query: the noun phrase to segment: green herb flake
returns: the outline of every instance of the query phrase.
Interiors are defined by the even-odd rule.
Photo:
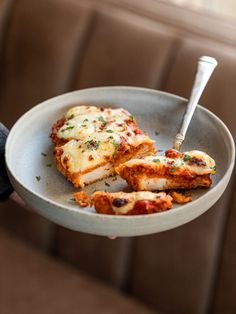
[[[46,154],[42,152],[41,151],[41,155],[45,157],[48,155]]]
[[[114,131],[109,129],[105,131],[108,133],[113,133]]]
[[[212,167],[209,168],[211,169],[215,171],[216,171],[216,165]]]
[[[131,121],[134,121],[134,116],[132,115],[130,115],[129,118]]]
[[[105,185],[109,187],[110,187],[110,184],[106,182],[105,181]]]
[[[36,176],[37,181],[39,182],[41,180],[41,176]]]
[[[67,130],[73,129],[75,127],[73,126],[69,126],[65,128],[60,131],[63,132]]]
[[[76,201],[75,198],[71,198],[68,200],[73,201],[75,202]]]
[[[173,165],[171,169],[171,172],[176,172],[177,167],[174,165]]]
[[[103,117],[101,115],[100,117],[99,115],[98,120],[102,122],[102,123],[104,127],[107,123]]]
[[[160,159],[153,159],[152,161],[156,163],[159,163],[160,161]]]
[[[70,115],[72,116],[69,116],[68,120],[73,119],[74,118],[74,114]]]
[[[51,167],[52,165],[53,164],[50,163],[46,164],[46,167]]]
[[[191,156],[187,154],[185,154],[183,158],[184,161],[187,161],[191,159]]]
[[[86,119],[83,120],[83,123],[90,121],[86,118]]]
[[[119,143],[118,142],[114,140],[113,142],[112,140],[112,144],[116,147],[114,148],[117,148],[119,147]]]
[[[84,124],[80,125],[83,127],[87,127],[88,126]]]
[[[100,117],[99,115],[98,120],[102,122],[106,122],[104,118],[101,116]]]
[[[97,150],[100,144],[100,142],[92,139],[85,142],[86,145],[87,143],[87,148],[91,150]]]

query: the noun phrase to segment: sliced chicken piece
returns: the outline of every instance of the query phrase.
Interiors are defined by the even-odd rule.
[[[91,203],[95,208],[97,212],[102,214],[121,215],[132,215],[149,214],[164,211],[170,209],[172,206],[172,197],[163,192],[158,193],[148,192],[134,192],[130,193],[118,192],[114,193],[102,192],[96,192],[92,195],[92,199]]]
[[[116,167],[116,172],[124,179],[125,179],[132,188],[137,191],[156,191],[172,189],[190,189],[200,187],[210,187],[212,183],[210,176],[211,174],[215,174],[216,170],[215,161],[208,155],[205,152],[197,151],[198,150],[181,153],[172,149],[165,152],[165,156],[148,156],[141,159],[132,159]]]

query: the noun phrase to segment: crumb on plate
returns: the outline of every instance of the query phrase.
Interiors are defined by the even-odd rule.
[[[192,196],[190,195],[186,195],[182,193],[176,191],[172,191],[168,194],[173,198],[173,202],[180,204],[182,204],[187,203],[192,201]]]
[[[86,192],[82,191],[81,192],[77,192],[73,193],[74,198],[77,203],[78,203],[80,207],[84,207],[89,206],[91,201],[90,197]]]

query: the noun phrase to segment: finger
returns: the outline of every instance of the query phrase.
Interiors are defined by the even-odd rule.
[[[11,201],[12,200],[19,205],[24,208],[28,210],[32,210],[30,208],[22,199],[14,190],[10,196]]]

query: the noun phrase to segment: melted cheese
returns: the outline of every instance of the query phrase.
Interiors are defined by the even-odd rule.
[[[102,140],[107,139],[111,136],[114,136],[114,132],[124,136],[129,140],[129,136],[126,136],[127,132],[131,133],[130,137],[135,135],[133,132],[124,121],[130,119],[131,115],[123,109],[115,109],[105,108],[101,112],[101,108],[90,106],[91,107],[83,106],[79,106],[70,109],[65,115],[66,121],[62,127],[58,131],[57,135],[59,138],[68,139],[72,138],[79,140],[87,140],[89,136],[92,138],[96,137],[96,139]],[[114,139],[120,141],[120,135]]]
[[[118,148],[122,140],[136,147],[145,140],[147,142],[153,142],[146,134],[135,134],[127,121],[132,121],[133,117],[128,112],[123,109],[100,108],[91,106],[79,106],[70,109],[65,116],[65,124],[57,131],[57,136],[68,141],[62,148],[63,152],[61,156],[61,164],[71,172],[82,172],[104,164],[113,159],[113,156]]]
[[[150,165],[158,171],[158,169],[164,166],[168,166],[171,164],[173,170],[173,174],[178,174],[179,170],[181,174],[183,170],[187,170],[198,175],[211,174],[215,174],[216,170],[215,169],[215,162],[210,156],[203,152],[199,151],[190,151],[184,153],[184,156],[189,156],[189,160],[185,160],[184,158],[171,158],[164,156],[148,156],[141,159],[134,159],[127,161],[124,165],[128,167],[131,167],[135,165],[146,165],[144,164]],[[198,165],[190,162],[190,159],[194,157],[200,159],[205,162],[205,165]],[[160,183],[164,185],[164,182]]]
[[[121,207],[117,207],[113,205],[112,204],[112,208],[116,214],[126,214],[131,210],[133,209],[135,203],[139,200],[155,200],[158,196],[158,199],[160,194],[155,193],[146,191],[143,191],[139,192],[133,192],[129,194],[126,194],[126,198],[127,198],[128,202],[127,204]],[[121,196],[122,198],[122,195]]]

